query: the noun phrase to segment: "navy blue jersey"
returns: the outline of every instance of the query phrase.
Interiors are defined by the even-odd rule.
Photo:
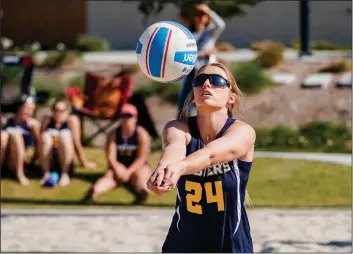
[[[117,160],[121,163],[128,167],[133,163],[137,156],[138,136],[137,132],[137,128],[136,126],[134,133],[129,137],[124,137],[122,132],[122,128],[118,128],[116,131],[116,135],[117,155]]]
[[[34,138],[31,132],[30,128],[27,123],[28,122],[24,122],[20,124],[17,124],[14,118],[12,118],[8,120],[4,128],[5,130],[10,132],[12,128],[20,128],[23,136],[25,148],[29,147],[33,147],[35,143],[34,140]]]
[[[162,252],[254,252],[250,232],[250,228],[244,205],[246,187],[252,163],[238,160],[234,160],[227,163],[212,166],[194,174],[181,176],[177,184],[177,193],[176,210],[166,239],[162,248]],[[186,156],[204,147],[197,126],[196,117],[189,117],[188,122],[191,136],[191,140],[187,146],[187,151]],[[234,119],[228,118],[224,126],[215,138],[221,137],[228,128],[234,123]]]
[[[60,125],[60,126],[55,123],[54,119],[51,118],[49,123],[47,127],[48,131],[49,129],[58,130],[63,130],[70,129],[67,123],[68,122],[65,122],[61,124]]]

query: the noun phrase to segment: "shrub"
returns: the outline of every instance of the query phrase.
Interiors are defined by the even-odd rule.
[[[335,124],[331,122],[327,121],[318,121],[304,124],[300,126],[299,131],[300,135],[304,136],[308,141],[310,145],[313,149],[318,148],[322,151],[327,152],[331,151],[342,152],[346,152],[347,148],[345,143],[349,140],[351,140],[351,133],[350,129],[346,126],[342,124]]]
[[[246,64],[241,64],[237,65],[232,69],[232,73],[239,87],[243,92],[248,93],[252,93],[261,91],[264,88],[269,85],[273,84],[272,80],[268,77],[260,66],[256,64],[252,63],[244,63]]]
[[[332,42],[321,40],[317,41],[312,41],[310,42],[310,46],[312,50],[351,50],[352,46],[350,45],[344,44],[340,44]],[[298,38],[293,41],[292,46],[295,49],[300,49],[300,41]]]
[[[108,51],[110,50],[110,46],[107,40],[98,37],[86,35],[81,35],[79,36],[78,36],[75,42],[75,49],[76,49],[83,52],[94,51]]]
[[[177,103],[177,100],[179,92],[181,88],[181,83],[177,82],[179,83],[166,84],[153,81],[150,84],[144,85],[137,89],[136,91],[146,97],[149,97],[153,95],[160,95],[165,99],[173,103]]]
[[[84,83],[85,81],[84,79],[84,75],[78,75],[73,77],[69,80],[68,85],[68,87],[80,87],[83,91],[84,87]]]
[[[261,66],[261,67],[266,68],[270,68],[276,65],[282,61],[283,59],[283,52],[285,48],[283,44],[269,41],[264,41],[260,42],[257,42],[252,45],[252,49],[258,51],[258,57],[253,61]]]
[[[281,125],[280,125],[270,129],[263,129],[257,130],[256,139],[256,144],[260,146],[261,147],[271,147],[272,149],[276,148],[280,149],[284,147],[296,146],[298,143],[298,133],[297,131],[285,126]]]
[[[39,79],[34,79],[33,84],[34,89],[36,94],[41,92],[48,93],[49,97],[52,98],[65,98],[65,95],[63,86],[59,84],[50,83],[47,81],[46,81]]]
[[[50,52],[44,61],[42,65],[43,67],[52,68],[57,68],[61,66],[71,64],[77,60],[80,56],[76,52],[68,51],[53,51],[55,52]]]
[[[349,71],[351,68],[351,60],[350,60],[343,58],[336,58],[338,59],[334,59],[328,66],[326,66],[318,71],[320,72],[324,72],[339,73],[346,71]]]
[[[294,151],[326,152],[345,153],[351,152],[351,137],[352,135],[350,130],[347,126],[326,121],[316,121],[301,125],[298,129],[294,129],[284,126],[276,126],[272,128],[264,128],[256,130],[256,139],[255,148],[258,150]]]
[[[3,79],[3,83],[6,85],[19,85],[24,71],[22,66],[1,66],[1,74]]]
[[[219,42],[218,44],[217,42],[216,48],[218,51],[223,52],[228,52],[235,51],[235,48],[231,43],[227,42]]]

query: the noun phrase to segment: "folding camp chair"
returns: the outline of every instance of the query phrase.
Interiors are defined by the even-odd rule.
[[[15,113],[18,107],[21,102],[22,97],[30,95],[31,91],[32,74],[35,66],[32,59],[32,56],[28,55],[22,56],[14,56],[9,55],[3,56],[2,63],[2,69],[0,89],[0,97],[1,113]],[[14,97],[9,99],[8,96],[5,101],[3,90],[4,86],[10,85],[10,83],[18,84],[20,87],[18,95]],[[19,80],[16,74],[17,74],[19,71]]]
[[[112,78],[108,77],[101,77],[90,72],[85,73],[85,80],[83,94],[79,88],[70,88],[66,90],[66,94],[70,101],[73,109],[73,113],[77,115],[81,122],[81,135],[82,144],[86,145],[100,134],[104,134],[107,135],[110,128],[116,124],[119,119],[120,110],[123,103],[124,103],[130,98],[131,78],[128,76],[124,76]],[[84,119],[89,119],[94,125],[98,127],[98,130],[84,138]],[[103,125],[102,121],[108,122]]]

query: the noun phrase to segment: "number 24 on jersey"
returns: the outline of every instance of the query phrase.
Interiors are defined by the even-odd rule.
[[[201,184],[197,182],[187,181],[185,183],[185,190],[190,193],[186,194],[186,202],[187,210],[190,212],[198,214],[202,214],[202,206],[198,203],[201,201],[203,188]],[[206,182],[204,185],[204,188],[206,196],[206,199],[207,203],[217,203],[218,212],[219,211],[224,211],[224,201],[222,183],[221,181],[217,181],[213,182]],[[215,188],[215,193],[213,193],[212,186],[214,182]]]

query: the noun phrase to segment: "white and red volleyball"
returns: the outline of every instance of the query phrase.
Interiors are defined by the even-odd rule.
[[[136,49],[137,59],[139,65],[144,74],[156,81],[164,83],[168,83],[175,82],[182,79],[186,75],[193,69],[197,58],[197,47],[196,42],[191,32],[185,27],[177,22],[169,21],[160,21],[148,27],[143,33],[139,39]]]

